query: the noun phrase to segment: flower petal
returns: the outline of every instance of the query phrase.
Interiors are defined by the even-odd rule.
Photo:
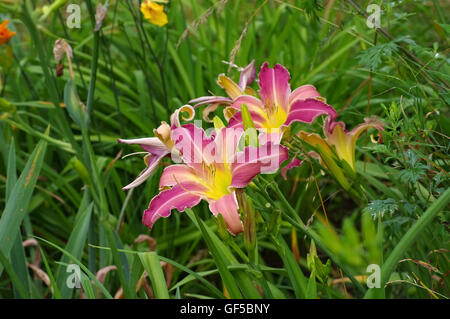
[[[15,32],[13,32],[7,28],[7,23],[8,25],[9,21],[7,18],[3,23],[0,24],[0,45],[2,45],[8,42],[15,34]]]
[[[315,133],[310,133],[302,131],[301,131],[296,135],[302,140],[314,147],[320,146],[323,150],[332,155],[332,151],[330,147],[326,141],[319,135]]]
[[[287,172],[292,169],[292,168],[301,166],[303,162],[303,161],[295,157],[289,163],[289,164],[281,168],[281,174],[284,180],[287,180]]]
[[[348,133],[347,129],[346,131],[346,126],[344,122],[342,121],[335,121],[332,119],[328,117],[326,118],[325,119],[323,125],[323,131],[326,138],[328,139],[334,130],[337,125],[341,126],[343,131],[346,133]]]
[[[186,121],[190,121],[194,118],[195,114],[195,111],[193,107],[187,104],[179,108],[173,112],[170,118],[171,122],[171,127],[179,127],[181,126],[180,119],[180,113],[187,113],[188,115],[187,117],[182,115],[182,119]]]
[[[342,122],[334,122],[330,124],[331,120],[327,118],[324,124],[324,127],[328,127],[327,131],[329,132],[327,138],[328,143],[336,147],[336,151],[339,157],[345,160],[355,171],[355,148],[357,140],[362,133],[370,128],[376,128],[379,130],[383,130],[383,123],[375,117],[365,118],[365,122],[357,126],[349,133],[345,129],[345,124]]]
[[[310,98],[305,100],[298,100],[292,104],[286,121],[284,125],[288,126],[292,123],[298,121],[308,123],[312,123],[317,116],[323,115],[327,115],[334,120],[337,116],[337,114],[333,107],[319,100]]]
[[[163,26],[168,23],[168,19],[166,14],[164,11],[164,7],[163,5],[159,5],[153,1],[147,0],[143,1],[141,5],[140,10],[144,16],[149,22],[158,26]]]
[[[232,179],[229,188],[243,188],[249,184],[255,176],[261,173],[261,163],[258,159],[258,154],[257,156],[258,149],[253,147],[246,147],[244,151],[236,153],[236,158],[233,164],[231,169]]]
[[[280,128],[275,128],[265,129],[261,130],[258,136],[258,140],[260,145],[263,145],[270,142],[277,144],[279,144],[283,136],[285,130],[283,130],[284,127]]]
[[[123,186],[123,190],[127,190],[138,186],[141,184],[153,174],[156,169],[157,169],[158,165],[164,156],[168,154],[169,152],[165,153],[162,153],[158,155],[150,154],[147,155],[144,159],[147,165],[147,166],[138,176],[134,181],[124,187]]]
[[[150,201],[149,208],[144,211],[143,224],[151,229],[154,223],[161,217],[168,217],[173,209],[183,212],[186,208],[190,208],[197,205],[201,200],[200,196],[203,189],[195,184],[184,184],[182,185],[177,185],[170,189],[161,192]]]
[[[322,97],[320,95],[314,86],[310,85],[304,85],[295,89],[290,95],[289,100],[289,104],[291,105],[297,100],[304,100],[308,98],[318,98]]]
[[[275,106],[283,109],[287,114],[289,106],[289,98],[291,91],[289,83],[290,77],[289,73],[281,64],[276,64],[273,68],[269,68],[266,61],[261,68],[259,75],[259,83],[260,87],[259,94],[261,98],[263,104],[270,107]]]
[[[163,121],[158,128],[154,129],[153,131],[155,135],[159,140],[165,144],[168,150],[172,149],[174,145],[174,143],[171,139],[171,129],[170,125]]]
[[[238,152],[232,166],[232,179],[230,187],[242,188],[248,185],[255,176],[261,173],[272,173],[278,170],[282,162],[284,162],[288,157],[288,149],[280,144],[269,142],[269,143],[262,145],[258,148],[252,147],[246,147],[243,152]]]
[[[239,87],[244,91],[248,85],[250,85],[254,80],[256,76],[256,69],[254,65],[254,60],[249,64],[241,71],[239,83]]]
[[[365,122],[355,127],[349,134],[357,138],[359,137],[361,133],[370,128],[376,128],[379,130],[384,130],[383,126],[385,124],[376,117],[372,117],[368,118],[364,119]]]
[[[231,98],[219,96],[206,96],[198,98],[189,101],[190,104],[194,104],[194,108],[197,108],[204,105],[211,104],[228,105],[232,104],[233,100]]]
[[[165,153],[166,155],[169,151],[167,147],[160,139],[156,137],[151,137],[153,138],[149,138],[127,139],[118,139],[119,144],[120,143],[134,145],[132,144],[136,144],[138,145],[146,151],[152,154],[159,155]]]
[[[273,173],[277,171],[280,167],[283,162],[288,159],[289,155],[288,148],[281,145],[277,143],[270,142],[259,147],[259,160],[261,163],[261,173]]]
[[[225,221],[227,225],[229,232],[235,235],[243,231],[243,226],[238,210],[238,203],[236,197],[235,192],[232,193],[227,195],[222,196],[222,197],[215,201],[209,201],[209,207],[211,211],[216,217],[221,214]]]
[[[230,120],[233,116],[235,114],[239,111],[238,110],[230,106],[226,106],[223,111],[224,117],[227,121],[231,121]]]
[[[175,148],[180,151],[184,163],[195,169],[200,169],[203,163],[208,165],[212,163],[214,159],[214,154],[213,152],[215,147],[214,142],[214,134],[210,137],[208,137],[203,129],[198,127],[193,124],[188,124],[172,129],[171,137],[174,142],[175,140]]]
[[[189,183],[193,183],[201,184],[201,182],[197,176],[195,170],[187,165],[181,164],[175,164],[165,168],[161,176],[159,184],[159,188],[170,186],[174,186],[180,184]]]
[[[234,158],[238,146],[244,131],[242,128],[230,128],[224,127],[219,130],[216,136],[214,141],[216,146],[215,151],[215,163],[220,163],[231,164]]]
[[[252,96],[248,95],[243,95],[238,97],[230,107],[240,111],[241,107],[244,103],[247,107],[251,115],[256,114],[262,118],[268,120],[268,117],[263,103],[258,99]]]
[[[217,103],[213,104],[211,104],[204,108],[202,112],[202,116],[203,120],[209,123],[211,123],[214,121],[209,118],[209,114],[213,112],[218,108],[219,104]]]
[[[229,123],[228,128],[244,128],[243,123],[242,115],[240,111],[238,111],[229,119]],[[257,113],[250,111],[250,114],[252,118],[255,128],[263,128],[267,122],[267,119],[261,116]]]
[[[243,90],[232,80],[228,77],[223,74],[220,74],[217,81],[218,85],[224,89],[229,97],[234,100],[238,97],[243,94]]]
[[[330,125],[331,128],[330,133],[327,137],[327,141],[330,146],[334,146],[337,154],[340,159],[345,160],[354,170],[355,154],[355,144],[357,139],[357,135],[353,140],[351,135],[345,130],[345,124],[342,122],[335,122]],[[325,120],[324,126],[328,126],[329,118]]]

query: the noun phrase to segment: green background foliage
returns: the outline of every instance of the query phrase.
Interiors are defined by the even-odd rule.
[[[100,31],[94,33],[96,0],[71,1],[81,5],[81,28],[69,29],[66,24],[68,1],[55,1],[50,13],[43,8],[53,1],[24,0],[0,2],[0,21],[10,19],[9,27],[17,33],[0,51],[0,298],[246,298],[448,298],[449,137],[449,4],[445,1],[390,1],[172,0],[165,5],[169,23],[160,28],[143,20],[137,0],[109,1],[108,13]],[[320,163],[312,159],[289,172],[286,182],[278,174],[259,176],[245,191],[253,203],[256,221],[253,243],[246,242],[243,234],[231,238],[203,203],[183,213],[173,211],[171,217],[159,219],[150,233],[142,223],[142,214],[157,191],[163,164],[148,181],[132,191],[121,191],[145,166],[141,154],[121,159],[125,154],[141,151],[136,147],[119,145],[116,139],[153,136],[153,130],[177,108],[208,93],[225,94],[216,83],[218,74],[225,73],[238,81],[238,71],[223,61],[243,66],[254,60],[258,70],[262,62],[280,63],[290,71],[292,88],[312,83],[350,129],[371,115],[378,115],[386,124],[381,136],[371,131],[362,135],[357,144],[357,179],[354,184],[363,190],[360,196],[344,191]],[[70,77],[67,58],[63,57],[63,76],[57,76],[52,45],[61,37],[72,47],[74,79]],[[381,29],[370,29],[366,24],[365,9],[370,2],[381,5]],[[68,289],[66,266],[72,262],[81,266],[83,289]],[[381,265],[381,289],[366,289],[367,265],[373,263]],[[302,129],[321,133],[321,118],[311,126],[298,124],[291,131]],[[30,246],[21,244],[28,239],[36,239]],[[370,134],[382,143],[372,143]],[[224,120],[220,109],[215,113]]]

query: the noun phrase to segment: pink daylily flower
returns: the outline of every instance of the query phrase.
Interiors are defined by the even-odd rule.
[[[333,165],[335,160],[346,162],[352,173],[356,173],[356,166],[355,153],[356,143],[361,134],[365,131],[371,128],[375,128],[381,132],[383,129],[383,123],[376,117],[365,118],[363,123],[359,124],[349,132],[346,129],[345,123],[341,121],[334,121],[328,117],[324,121],[323,125],[324,139],[319,134],[300,131],[297,135],[299,138],[317,149],[319,153],[313,152],[308,153],[311,157],[318,158],[335,176],[344,188],[349,187],[350,184],[345,181],[343,172],[337,165]],[[289,170],[302,164],[301,159],[294,158],[290,163],[282,168],[281,173],[284,179],[288,179],[286,175]]]
[[[337,114],[332,106],[326,104],[314,86],[310,85],[303,85],[291,92],[291,88],[289,83],[290,75],[286,68],[277,63],[273,68],[269,68],[267,62],[262,65],[259,75],[259,82],[260,90],[258,91],[260,99],[250,95],[242,95],[235,99],[232,105],[228,107],[237,111],[230,120],[229,127],[242,127],[242,116],[240,110],[242,105],[246,105],[254,122],[256,128],[271,130],[286,127],[297,121],[308,123],[312,123],[314,119],[321,115],[326,115],[333,119],[337,118]]]
[[[331,156],[337,155],[338,159],[346,162],[352,170],[356,172],[356,165],[355,154],[356,142],[363,132],[371,128],[375,128],[380,131],[383,131],[383,123],[376,117],[364,118],[364,123],[362,123],[353,128],[350,132],[346,130],[345,123],[341,121],[336,122],[329,118],[326,118],[324,122],[323,129],[325,140],[316,133],[309,133],[301,131],[297,134],[300,138],[309,144],[316,147],[320,145],[321,151]]]
[[[171,116],[171,125],[170,125],[163,121],[158,128],[154,130],[155,137],[132,139],[118,139],[118,143],[129,144],[137,144],[148,153],[144,156],[144,160],[146,167],[138,176],[134,181],[124,187],[123,190],[128,190],[137,187],[150,177],[157,168],[162,159],[173,152],[177,152],[174,147],[174,143],[171,139],[171,130],[181,126],[179,117],[182,112],[188,113],[188,117],[183,117],[184,120],[189,121],[193,119],[195,112],[193,108],[188,105],[184,105],[175,111]]]
[[[208,135],[200,128],[192,124],[187,124],[182,127],[172,131],[172,138],[175,142],[175,146],[180,152],[184,163],[172,165],[164,169],[160,182],[161,192],[151,200],[148,209],[144,211],[143,223],[151,229],[155,222],[161,217],[168,217],[173,209],[183,212],[186,208],[190,208],[199,204],[202,199],[208,201],[210,210],[215,216],[222,215],[230,232],[235,235],[243,231],[243,227],[238,210],[239,208],[234,189],[246,187],[257,174],[277,171],[282,162],[288,158],[288,149],[280,145],[268,144],[256,148],[248,147],[241,151],[236,151],[242,134],[236,134],[236,130],[225,128],[220,129],[217,134]]]
[[[210,122],[208,115],[217,109],[219,105],[227,106],[232,104],[235,99],[244,94],[252,94],[255,92],[249,86],[254,80],[256,76],[256,70],[254,66],[254,60],[244,68],[237,68],[241,71],[239,82],[238,84],[224,74],[220,74],[218,77],[217,84],[225,90],[228,96],[229,97],[217,96],[206,96],[190,100],[189,103],[194,105],[194,109],[204,105],[208,105],[203,112],[203,120]],[[227,119],[230,117],[225,114]]]

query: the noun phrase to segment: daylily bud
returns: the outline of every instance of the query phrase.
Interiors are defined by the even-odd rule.
[[[256,213],[253,206],[252,200],[241,190],[236,192],[236,193],[240,209],[244,217],[244,243],[246,248],[249,253],[253,252],[256,246]]]

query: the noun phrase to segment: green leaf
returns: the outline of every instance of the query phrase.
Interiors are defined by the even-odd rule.
[[[0,266],[4,267],[4,268],[9,276],[14,286],[18,291],[19,295],[24,297],[25,298],[29,296],[19,277],[17,275],[12,266],[6,257],[0,249]]]
[[[128,263],[126,258],[123,253],[119,253],[117,247],[119,241],[109,224],[104,223],[104,227],[108,240],[109,246],[111,247],[111,251],[113,256],[114,263],[117,267],[117,271],[124,293],[125,298],[131,298],[135,297],[133,292],[129,285],[129,274]]]
[[[81,206],[77,215],[77,219],[65,249],[67,251],[73,256],[79,259],[81,258],[86,241],[93,207],[92,201],[87,207]],[[62,298],[70,298],[73,293],[73,289],[69,288],[66,284],[67,274],[65,266],[59,265],[56,276],[56,281],[60,291]],[[72,257],[65,255],[64,254],[60,261],[60,262],[64,264],[70,264]]]
[[[86,276],[82,271],[80,275],[81,276],[80,281],[83,288],[83,290],[88,298],[89,299],[96,299],[96,298],[92,284],[88,276]]]
[[[22,173],[13,188],[7,201],[3,212],[0,219],[0,243],[1,241],[0,249],[5,256],[8,256],[19,232],[19,227],[27,213],[28,206],[42,166],[45,155],[47,144],[44,140],[41,140],[36,147],[30,156]],[[3,268],[0,264],[0,276],[3,270]],[[46,136],[49,132],[49,129],[46,130]]]
[[[160,264],[160,260],[156,252],[147,252],[145,253],[139,253],[139,257],[152,283],[152,288],[156,298],[161,299],[170,299],[169,293],[168,291],[166,282],[162,268]]]
[[[282,260],[295,293],[296,298],[305,298],[307,291],[307,283],[306,279],[297,262],[292,252],[281,235],[279,234],[275,240],[272,240],[277,247],[277,251]]]
[[[373,70],[377,70],[382,63],[382,58],[391,57],[393,52],[397,52],[398,48],[397,44],[393,41],[387,43],[375,45],[362,52],[358,55],[359,63],[362,64],[368,68]]]
[[[84,107],[79,98],[77,93],[76,86],[70,78],[66,84],[64,90],[64,103],[66,104],[66,108],[70,116],[78,126],[82,127],[81,126],[84,119]]]
[[[197,214],[195,214],[196,219],[207,245],[211,252],[218,268],[220,275],[227,290],[231,298],[236,299],[242,299],[242,296],[236,283],[235,279],[232,275],[227,266],[231,264],[229,259],[224,255],[224,251],[219,248],[219,240],[213,237],[209,230],[202,220],[198,218]]]
[[[79,266],[88,276],[91,280],[95,282],[95,284],[99,287],[106,298],[111,299],[113,298],[109,292],[104,286],[96,277],[86,266],[82,264],[80,260],[71,254],[71,253],[55,244],[43,238],[37,237],[39,236],[34,236],[34,237],[43,242],[55,248],[60,251],[65,255],[70,258],[71,261]],[[68,264],[66,263],[62,263],[60,264],[64,266],[64,268],[66,268]]]
[[[309,299],[317,299],[317,286],[315,276],[315,272],[312,272],[308,281],[308,283],[306,291],[306,298]]]
[[[381,218],[387,213],[389,213],[391,217],[392,216],[394,212],[398,210],[398,206],[397,202],[393,199],[391,198],[387,198],[389,199],[381,200],[375,200],[370,202],[364,210],[366,212],[370,214],[374,219]]]
[[[312,273],[314,273],[316,278],[322,283],[327,283],[329,275],[330,275],[331,271],[331,261],[329,258],[327,261],[325,265],[324,265],[318,257],[315,244],[313,240],[311,240],[310,251],[308,255],[307,256],[307,265],[311,272]]]
[[[384,295],[384,286],[397,265],[398,262],[410,247],[436,216],[439,213],[447,206],[450,201],[450,187],[435,201],[431,205],[402,238],[390,254],[383,265],[381,271],[381,288],[373,288],[367,291],[365,298],[373,298],[377,296]]]
[[[20,231],[18,231],[15,242],[11,250],[10,257],[12,268],[16,270],[18,277],[26,290],[26,292],[30,292],[30,278],[28,269],[26,259],[24,248],[22,244],[22,237]],[[11,138],[7,166],[7,178],[6,183],[5,198],[8,199],[11,192],[13,188],[17,181],[16,168],[16,164],[15,147],[14,138]],[[28,298],[29,295],[22,296],[14,283],[14,296],[17,298]]]
[[[60,299],[61,297],[59,290],[57,286],[56,281],[48,263],[47,258],[43,249],[39,246],[40,251],[43,263],[44,263],[45,268],[50,280],[52,288],[53,288],[54,297],[57,299]]]
[[[256,299],[261,297],[253,282],[245,271],[235,271],[232,276],[229,270],[229,266],[238,264],[238,262],[230,250],[211,230],[207,225],[207,224],[200,220],[196,214],[193,218],[193,210],[186,210],[188,214],[201,230],[205,240],[215,260],[225,286],[230,294],[230,298],[242,298],[242,293],[244,298]],[[232,293],[237,295],[233,297]],[[238,291],[240,287],[241,292]],[[232,291],[228,288],[231,287]]]

